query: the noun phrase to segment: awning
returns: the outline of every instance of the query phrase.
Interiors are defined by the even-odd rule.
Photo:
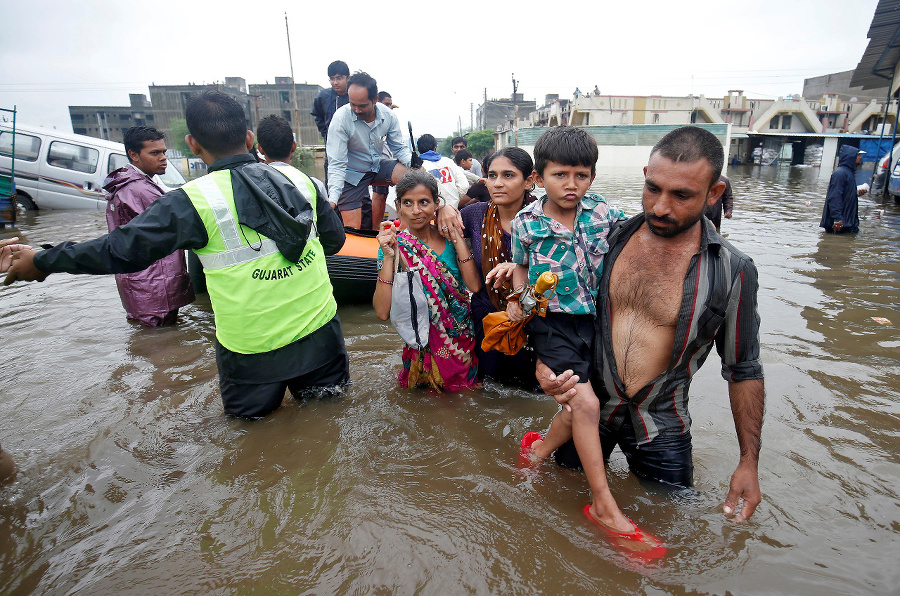
[[[894,77],[895,70],[900,62],[900,0],[879,0],[868,33],[869,43],[851,79],[850,86],[872,89],[891,86],[891,97],[900,85],[900,77]]]

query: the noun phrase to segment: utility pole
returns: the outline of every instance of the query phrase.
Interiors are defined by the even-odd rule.
[[[514,115],[513,125],[514,137],[514,144],[518,147],[517,107],[517,102],[516,93],[517,95],[518,82],[515,78],[512,72],[513,95]]]
[[[486,86],[484,89],[484,99],[482,109],[482,116],[480,124],[481,131],[482,130],[486,129],[487,112],[487,99]]]
[[[474,103],[470,101],[470,132],[475,130],[474,129]]]
[[[292,56],[290,42],[290,38],[287,13],[285,11],[285,19],[286,29],[288,48],[290,69],[293,101],[293,108],[295,124],[295,135],[297,144],[302,146],[300,128],[299,113],[296,89],[296,84],[294,78],[294,74],[292,62]]]

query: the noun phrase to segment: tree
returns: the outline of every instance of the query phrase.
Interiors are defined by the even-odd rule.
[[[307,174],[308,175],[313,177],[317,176],[315,169],[316,155],[313,149],[306,147],[300,147],[298,146],[291,158],[291,165]]]
[[[466,137],[469,152],[474,156],[480,159],[482,157],[493,153],[495,148],[493,130],[481,130],[469,133]]]
[[[488,155],[494,152],[494,139],[492,130],[481,130],[466,133],[463,135],[466,139],[468,151],[479,160]],[[447,137],[438,145],[438,152],[446,156],[452,156],[452,151],[451,142],[454,137],[459,136],[457,132]]]
[[[452,154],[451,140],[456,136],[446,136],[438,145],[437,150],[441,155],[446,156],[451,156]]]
[[[184,157],[189,158],[195,157],[193,153],[190,149],[185,141],[185,136],[189,133],[185,118],[174,118],[170,120],[169,125],[173,143],[175,148],[182,153]]]

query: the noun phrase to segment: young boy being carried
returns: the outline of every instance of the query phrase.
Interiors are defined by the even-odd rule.
[[[666,551],[656,538],[643,532],[622,513],[608,487],[599,432],[600,404],[590,382],[594,340],[595,298],[608,245],[606,239],[613,223],[625,216],[621,210],[609,208],[602,196],[587,193],[594,178],[598,151],[596,142],[583,128],[557,127],[541,135],[534,148],[536,183],[546,190],[546,197],[522,209],[512,221],[512,261],[517,264],[513,274],[513,287],[518,288],[527,282],[533,284],[542,272],[549,271],[559,276],[556,293],[549,301],[546,317],[533,317],[527,327],[531,343],[538,357],[557,374],[571,368],[582,381],[577,386],[576,393],[555,416],[546,437],[531,431],[523,437],[523,451],[536,461],[545,458],[572,437],[593,494],[593,503],[584,507],[585,514],[609,534],[618,547],[646,556]],[[518,302],[510,301],[506,311],[512,320],[523,320],[523,314]]]

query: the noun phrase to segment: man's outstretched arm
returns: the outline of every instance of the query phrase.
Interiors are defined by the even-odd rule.
[[[739,463],[731,478],[729,490],[724,503],[724,513],[734,521],[739,522],[747,520],[752,515],[762,499],[759,485],[758,466],[764,410],[764,379],[751,379],[742,381],[729,383],[729,394],[740,453]],[[744,503],[738,508],[742,499]]]

